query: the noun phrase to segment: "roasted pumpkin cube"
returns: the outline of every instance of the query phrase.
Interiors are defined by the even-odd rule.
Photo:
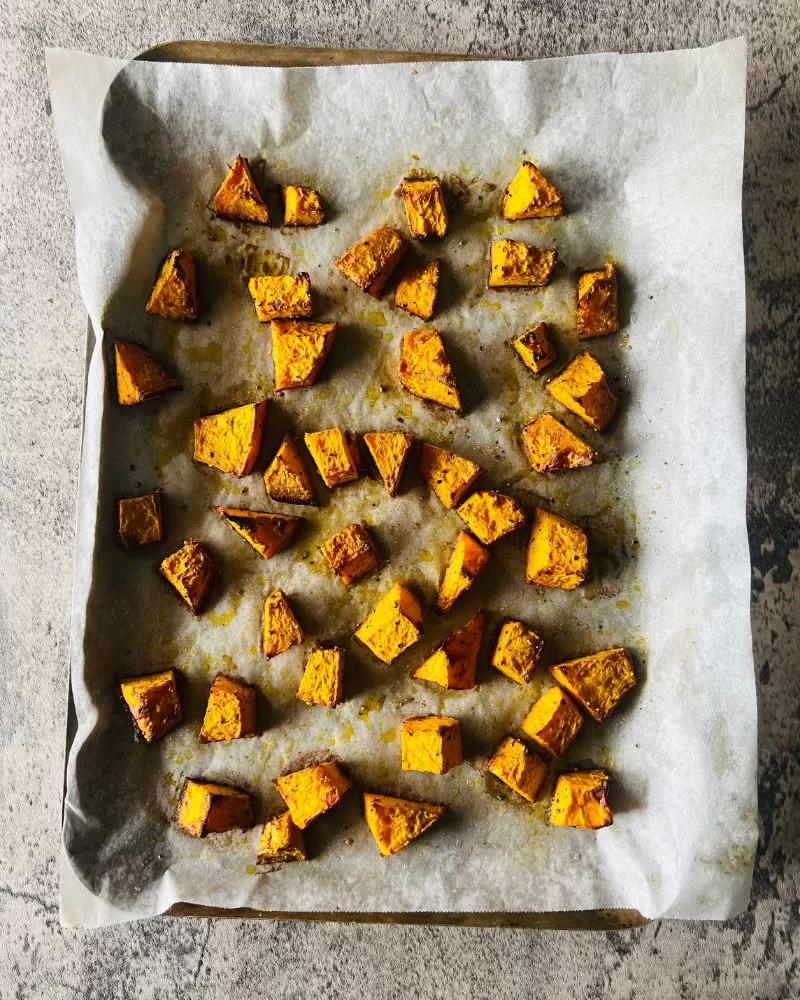
[[[443,237],[447,231],[448,219],[443,191],[439,179],[431,176],[431,178],[405,178],[400,189],[410,234],[416,238]]]
[[[302,769],[275,779],[274,783],[288,808],[294,823],[300,830],[304,829],[314,820],[339,803],[352,784],[336,762],[328,761]]]
[[[162,265],[146,307],[148,313],[170,319],[187,321],[196,320],[198,313],[198,301],[195,260],[191,253],[182,249],[175,249],[167,256]]]
[[[203,837],[209,834],[227,832],[233,829],[248,829],[254,825],[252,795],[239,789],[217,783],[199,781],[194,779],[187,779],[184,783],[176,810],[176,825],[184,832],[195,837]]]
[[[374,609],[359,626],[355,633],[356,637],[372,651],[374,655],[388,665],[421,637],[422,613],[420,603],[414,594],[399,581],[380,598]]]
[[[414,439],[414,434],[399,432],[385,432],[381,433],[364,433],[364,441],[382,478],[389,496],[394,497],[397,493],[399,485],[409,452]]]
[[[416,771],[437,774],[443,774],[463,762],[461,734],[461,722],[457,719],[445,716],[426,716],[404,719],[401,728],[401,770]]]
[[[407,271],[400,279],[395,290],[394,305],[428,322],[435,312],[441,270],[441,263],[439,259],[434,259]]]
[[[572,695],[596,721],[603,721],[613,710],[624,695],[637,684],[631,656],[625,648],[612,648],[549,667],[554,679]]]
[[[407,251],[408,245],[405,239],[394,229],[388,226],[381,226],[353,246],[334,262],[337,268],[360,288],[375,297],[379,296],[390,275]]]
[[[490,269],[488,283],[489,288],[524,287],[546,286],[549,282],[557,260],[557,251],[553,248],[542,248],[513,239],[500,239],[492,242],[490,248]]]
[[[269,215],[267,206],[253,178],[247,158],[238,155],[235,159],[213,200],[213,208],[217,215],[238,220],[263,224],[269,224]]]
[[[477,658],[482,639],[485,622],[484,612],[478,612],[444,643],[433,652],[413,674],[414,678],[432,682],[450,690],[464,690],[476,687],[476,672]]]
[[[303,833],[294,823],[290,813],[286,811],[268,821],[263,828],[257,852],[257,864],[265,864],[308,860]]]
[[[176,726],[182,719],[182,711],[177,684],[175,671],[171,669],[153,674],[123,679],[120,683],[120,692],[135,724],[137,733],[141,735],[146,742],[154,742],[162,737]]]
[[[337,426],[329,429],[304,435],[305,443],[326,486],[331,489],[358,479],[360,475],[356,442]]]
[[[213,583],[217,570],[212,558],[202,544],[194,538],[189,538],[180,549],[165,558],[160,565],[160,572],[174,588],[195,615],[200,613]]]
[[[263,400],[256,403],[246,404],[218,413],[201,417],[194,421],[194,459],[226,473],[241,477],[249,474],[258,458],[266,415],[267,401]]]
[[[588,467],[600,460],[597,454],[591,447],[554,417],[547,413],[542,413],[522,429],[522,441],[525,455],[531,467],[539,473],[543,473]]]
[[[372,793],[364,793],[363,798],[366,822],[382,856],[393,855],[405,847],[427,830],[443,816],[446,810],[444,806]]]
[[[535,802],[540,791],[548,776],[549,770],[547,763],[521,740],[514,737],[506,737],[484,764],[485,770],[497,777],[506,785],[529,802]]]
[[[265,656],[269,658],[276,656],[301,643],[304,638],[304,632],[297,620],[285,593],[280,589],[271,593],[265,600],[262,634],[262,649]]]
[[[482,468],[475,462],[444,449],[424,443],[421,450],[419,470],[422,477],[428,486],[436,495],[444,507],[449,510],[454,508],[482,473]]]
[[[605,828],[613,823],[613,814],[606,797],[609,779],[607,773],[600,769],[567,773],[560,775],[557,781],[550,812],[550,823],[553,825],[595,829]]]
[[[544,640],[534,631],[519,621],[509,620],[502,625],[491,658],[491,665],[510,679],[520,684],[525,684],[529,682],[538,665],[538,661],[544,647]]]
[[[380,555],[364,522],[349,525],[335,533],[320,546],[320,550],[331,568],[345,583],[349,585],[380,566]]]
[[[338,332],[338,325],[334,322],[328,323],[307,321],[275,320],[271,325],[273,356],[275,375],[275,387],[277,391],[314,385],[332,348]]]
[[[236,532],[243,538],[265,559],[270,559],[288,547],[305,518],[295,516],[222,507],[214,508]]]
[[[281,503],[317,506],[318,502],[314,493],[312,481],[305,462],[296,443],[291,434],[286,434],[274,457],[264,473],[264,483],[266,492],[271,499]]]
[[[522,161],[520,168],[504,191],[501,208],[503,218],[514,221],[534,218],[557,217],[563,215],[563,201],[561,193],[538,169],[534,164],[528,161]]]
[[[401,385],[411,394],[457,412],[462,412],[461,399],[442,340],[438,332],[430,327],[408,332],[403,339],[398,372]]]
[[[313,311],[311,292],[311,282],[308,273],[302,272],[295,275],[274,275],[254,276],[249,279],[248,287],[254,303],[258,320],[262,322],[284,319],[312,317]]]
[[[466,532],[460,531],[453,552],[440,584],[436,607],[441,614],[450,610],[457,599],[470,588],[485,568],[489,558],[489,551]]]
[[[569,697],[558,686],[547,690],[536,702],[521,723],[522,730],[542,749],[554,758],[560,756],[572,743],[576,737],[583,722],[581,713]]]
[[[255,688],[239,680],[219,673],[215,678],[211,687],[198,740],[202,743],[225,741],[249,737],[256,733],[256,695]]]
[[[618,401],[608,385],[606,376],[601,365],[586,351],[578,353],[559,374],[549,381],[546,387],[550,395],[596,430],[601,431],[607,427],[616,413]]]
[[[163,536],[162,507],[162,494],[160,490],[156,490],[152,493],[137,497],[121,499],[118,504],[118,536],[123,549],[129,549],[159,542]]]
[[[322,705],[332,708],[342,702],[344,678],[345,651],[338,647],[324,647],[318,646],[312,650],[306,663],[296,697],[300,701],[310,704]]]
[[[520,503],[509,496],[493,491],[476,491],[458,509],[458,513],[476,537],[485,545],[491,544],[520,527],[525,522],[525,513]]]
[[[134,405],[159,396],[173,390],[179,390],[182,386],[162,366],[158,364],[147,349],[141,345],[132,342],[117,340],[115,346],[116,380],[118,401],[122,405]]]
[[[617,273],[615,265],[609,260],[602,269],[580,271],[577,276],[577,329],[578,335],[582,340],[619,331]]]
[[[578,526],[547,510],[538,507],[534,514],[527,554],[526,575],[528,583],[555,589],[573,590],[587,578],[589,570],[587,536]]]
[[[284,207],[284,225],[308,227],[322,224],[326,221],[321,196],[317,190],[311,188],[295,185],[287,185],[282,188]]]
[[[558,355],[558,350],[551,337],[546,323],[541,322],[529,327],[523,334],[512,341],[512,346],[523,363],[533,373],[538,374],[555,361]]]

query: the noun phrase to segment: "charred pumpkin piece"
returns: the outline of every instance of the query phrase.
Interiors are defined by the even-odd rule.
[[[512,341],[512,346],[523,363],[533,374],[538,374],[555,361],[558,355],[558,350],[551,337],[546,323],[540,322],[530,327],[521,335]]]
[[[405,178],[402,183],[401,192],[409,230],[412,236],[416,238],[443,237],[447,231],[448,220],[443,191],[439,179],[433,178]]]
[[[200,542],[193,538],[189,538],[180,549],[165,558],[160,565],[160,571],[195,615],[200,614],[217,572],[216,567],[210,555]]]
[[[366,822],[382,856],[393,855],[407,846],[439,820],[446,811],[444,806],[429,803],[370,793],[364,793],[363,798]]]
[[[488,283],[489,288],[526,287],[536,287],[548,285],[557,260],[557,251],[553,248],[542,248],[513,239],[500,239],[492,242],[490,248],[490,269]]]
[[[434,315],[438,293],[441,269],[441,263],[438,258],[409,270],[401,277],[396,286],[394,302],[395,306],[426,321],[430,320]]]
[[[271,499],[277,502],[291,504],[317,506],[318,502],[314,493],[312,481],[305,462],[295,441],[288,433],[283,439],[274,457],[264,473],[264,483],[266,492]]]
[[[163,263],[146,307],[148,313],[175,320],[191,321],[196,319],[198,314],[198,301],[195,260],[191,253],[182,249],[175,249],[167,257]]]
[[[476,687],[476,665],[485,623],[485,616],[483,612],[479,612],[470,619],[431,655],[423,663],[413,674],[414,678],[431,682],[450,690],[464,690]]]
[[[287,185],[282,188],[284,207],[284,226],[309,227],[320,225],[325,222],[325,215],[321,197],[317,190],[297,185]]]
[[[504,191],[501,206],[502,217],[510,221],[536,218],[557,217],[563,215],[563,199],[560,191],[529,161],[522,161],[520,168]]]
[[[619,328],[617,271],[615,265],[609,260],[602,269],[577,272],[577,331],[580,338],[585,339],[617,332]]]
[[[277,391],[310,386],[314,384],[333,346],[338,330],[338,324],[306,321],[276,320],[271,323],[272,344],[275,373],[275,387]]]
[[[162,366],[158,364],[147,349],[141,345],[132,342],[117,340],[115,346],[117,399],[121,405],[134,405],[159,396],[173,390],[180,390],[182,386]]]
[[[462,402],[442,340],[438,332],[431,327],[411,331],[404,336],[403,340],[398,372],[401,384],[410,394],[460,413],[462,409]]]
[[[522,429],[523,448],[530,466],[539,473],[567,470],[587,467],[599,461],[599,456],[591,447],[559,421],[548,413],[542,413]]]
[[[302,272],[296,275],[276,275],[254,276],[249,279],[248,288],[253,300],[258,320],[262,322],[282,319],[303,318],[310,317],[313,313],[310,276],[306,273]]]
[[[216,783],[187,779],[184,783],[176,811],[176,825],[184,832],[195,837],[203,837],[209,834],[227,832],[234,829],[248,829],[253,826],[253,804],[250,794],[239,789]]]
[[[605,828],[613,823],[613,814],[606,797],[609,780],[608,775],[603,769],[578,771],[560,775],[557,781],[550,811],[550,821],[552,825],[594,829]]]
[[[320,550],[330,567],[348,586],[380,566],[380,556],[376,546],[364,522],[349,525],[338,531],[320,546]]]
[[[194,421],[194,460],[238,477],[249,475],[259,455],[268,401],[263,400],[256,403],[246,404],[218,413],[203,416]]]
[[[182,712],[175,671],[171,669],[153,674],[123,679],[120,683],[120,692],[141,737],[148,743],[158,740],[182,721]]]
[[[308,861],[308,856],[302,831],[294,824],[290,813],[287,811],[272,818],[264,825],[259,843],[257,854],[257,864],[266,864],[299,861]]]
[[[123,549],[129,549],[160,542],[163,536],[162,505],[162,494],[159,489],[152,493],[137,497],[121,499],[118,504],[118,536]]]
[[[408,247],[406,240],[390,226],[381,226],[353,246],[334,262],[337,268],[360,288],[374,297],[379,297],[389,277],[406,252]]]
[[[268,209],[252,175],[248,159],[239,155],[235,159],[213,200],[213,208],[217,215],[242,221],[269,224]]]
[[[487,565],[490,552],[465,531],[460,531],[454,549],[440,585],[436,607],[441,614],[449,611],[458,598],[470,589]]]
[[[613,419],[618,406],[618,401],[608,385],[607,378],[600,364],[588,352],[584,351],[576,355],[560,373],[548,382],[546,387],[549,394],[568,409],[574,413],[595,430],[603,431]]]
[[[298,529],[305,519],[301,517],[241,509],[221,507],[214,508],[236,532],[243,538],[265,559],[270,559],[288,547],[292,541]]]

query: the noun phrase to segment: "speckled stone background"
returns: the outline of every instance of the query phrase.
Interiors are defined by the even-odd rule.
[[[193,3],[0,0],[0,650],[0,998],[52,998],[269,997],[465,997],[498,1000],[518,996],[644,998],[792,999],[800,996],[800,678],[797,667],[800,592],[794,580],[800,548],[797,440],[800,430],[800,4],[795,0],[698,0],[690,4],[620,0],[592,3],[535,2],[351,0]],[[67,649],[81,416],[85,319],[74,268],[73,229],[49,114],[43,48],[53,44],[124,57],[163,41],[185,37],[272,43],[476,52],[533,57],[608,50],[648,50],[703,45],[742,33],[749,39],[749,66],[744,208],[748,304],[749,531],[753,566],[753,624],[760,718],[759,793],[762,825],[751,907],[728,925],[658,922],[634,931],[609,933],[401,927],[166,918],[97,932],[64,931],[57,917],[57,859],[67,686]]]

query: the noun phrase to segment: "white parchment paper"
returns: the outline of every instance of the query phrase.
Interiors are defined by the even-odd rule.
[[[77,726],[68,757],[62,867],[62,920],[93,925],[161,912],[177,901],[293,912],[536,911],[626,907],[655,916],[725,918],[746,906],[756,837],[756,716],[749,620],[749,561],[745,527],[744,286],[740,209],[746,48],[740,39],[702,50],[646,55],[597,55],[536,62],[467,62],[302,69],[263,69],[117,62],[65,51],[48,52],[52,106],[76,221],[78,271],[93,334],[89,348],[70,674]],[[486,470],[484,483],[556,510],[589,528],[593,577],[578,593],[543,593],[524,584],[524,532],[495,546],[490,569],[451,614],[440,620],[429,610],[460,522],[427,494],[413,468],[397,500],[368,478],[324,496],[294,547],[264,562],[212,512],[213,503],[272,510],[259,474],[286,429],[305,431],[337,425],[359,432],[399,427],[477,459]],[[546,663],[621,643],[635,651],[641,686],[602,727],[589,722],[559,768],[592,762],[613,772],[614,826],[596,833],[547,827],[545,801],[532,807],[503,794],[481,774],[482,759],[519,722],[547,682],[546,670],[522,689],[481,664],[477,691],[447,693],[411,681],[410,670],[479,606],[489,611],[493,629],[504,615],[521,616],[544,635]],[[184,776],[206,776],[249,788],[263,820],[281,805],[270,780],[312,752],[342,759],[359,785],[448,804],[448,818],[404,853],[383,860],[365,829],[357,793],[307,831],[313,861],[263,873],[253,867],[259,831],[195,841],[176,832],[169,819]],[[395,374],[400,340],[413,318],[348,286],[331,260],[383,221],[404,227],[396,188],[406,172],[425,169],[444,178],[451,201],[451,229],[445,241],[413,250],[445,261],[437,319],[467,405],[464,417],[436,414],[401,391]],[[529,471],[517,443],[520,426],[545,407],[585,434],[518,362],[507,341],[533,321],[552,322],[563,362],[580,348],[574,329],[574,271],[609,257],[621,267],[622,333],[586,344],[607,369],[622,407],[608,434],[591,438],[606,460],[597,468],[546,478]],[[341,333],[318,386],[271,399],[263,454],[254,476],[237,481],[191,461],[191,424],[198,413],[274,394],[268,328],[257,323],[245,283],[249,273],[308,270],[319,318],[337,318]],[[207,203],[236,153],[249,156],[268,185],[299,181],[320,188],[330,212],[327,225],[304,233],[214,220]],[[117,678],[169,665],[180,670],[186,685],[186,722],[156,746],[135,744],[117,696]],[[425,638],[391,667],[382,666],[351,638],[355,626],[396,578],[410,581],[426,601]],[[442,777],[400,772],[398,732],[403,717],[441,711],[463,719],[467,762]],[[259,686],[263,732],[255,739],[202,747],[196,739],[210,682],[217,671],[233,672]],[[109,346],[116,336],[143,342],[180,377],[186,391],[141,407],[120,409],[109,390]],[[490,292],[485,289],[488,241],[501,233],[559,248],[560,267],[545,290]],[[188,246],[198,257],[202,319],[189,325],[148,317],[143,310],[160,258],[174,246]],[[191,534],[204,540],[220,564],[221,578],[208,612],[193,620],[153,570]],[[347,589],[326,570],[316,546],[337,528],[362,517],[369,522],[387,562],[380,573]],[[564,192],[567,211],[560,220],[502,223],[499,196],[523,156],[534,159]],[[297,704],[293,695],[312,641],[333,640],[349,647],[346,702],[333,711]],[[159,486],[166,492],[166,539],[161,546],[124,554],[114,540],[115,500]],[[278,585],[290,595],[307,630],[307,644],[267,663],[257,650],[263,597]]]

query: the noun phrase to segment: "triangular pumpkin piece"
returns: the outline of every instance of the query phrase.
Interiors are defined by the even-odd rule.
[[[311,477],[298,447],[291,434],[286,434],[277,452],[264,473],[265,490],[272,500],[281,503],[318,506],[318,501],[314,493]]]
[[[364,441],[383,480],[388,493],[392,498],[396,495],[411,445],[414,439],[414,434],[399,432],[387,432],[383,433],[364,433]]]
[[[462,402],[442,340],[438,332],[431,327],[411,331],[404,336],[403,340],[398,372],[401,384],[411,394],[450,409],[461,412]]]
[[[538,169],[534,164],[528,161],[523,161],[518,171],[505,190],[502,201],[502,216],[509,221],[535,218],[555,217],[563,215],[563,199],[561,193]]]
[[[398,282],[395,292],[395,305],[400,308],[427,321],[431,319],[435,310],[440,277],[441,263],[440,259],[434,259],[405,273]]]
[[[139,344],[127,341],[117,340],[115,346],[116,380],[118,401],[123,405],[134,405],[163,394],[169,391],[182,389],[180,384],[164,369],[155,360],[147,349]]]
[[[304,518],[294,516],[222,507],[215,507],[217,511],[229,524],[241,536],[261,555],[267,560],[282,551],[290,544]]]
[[[266,414],[267,401],[263,400],[256,403],[246,404],[218,413],[204,416],[194,420],[194,460],[240,477],[250,473],[258,457]]]
[[[442,448],[424,442],[421,452],[419,469],[422,477],[428,486],[436,495],[446,509],[453,509],[481,474],[482,470],[475,462]]]
[[[290,320],[272,320],[271,329],[276,391],[313,385],[321,370],[336,338],[338,327],[335,322],[330,323]]]
[[[213,199],[213,208],[218,215],[244,221],[268,224],[269,214],[265,202],[254,181],[248,159],[238,155]]]
[[[470,588],[484,569],[489,559],[489,551],[465,531],[460,531],[449,563],[441,582],[436,607],[442,613],[449,611],[457,599]]]
[[[413,674],[414,678],[431,682],[452,690],[465,690],[476,687],[476,669],[477,657],[482,640],[485,622],[485,613],[478,612],[433,653]]]
[[[191,253],[182,249],[176,249],[169,254],[163,263],[146,307],[148,313],[176,320],[196,320],[198,313],[198,303],[195,262]]]
[[[372,793],[364,793],[363,797],[365,816],[368,827],[382,855],[387,856],[397,853],[427,830],[440,819],[446,810],[444,806]]]

